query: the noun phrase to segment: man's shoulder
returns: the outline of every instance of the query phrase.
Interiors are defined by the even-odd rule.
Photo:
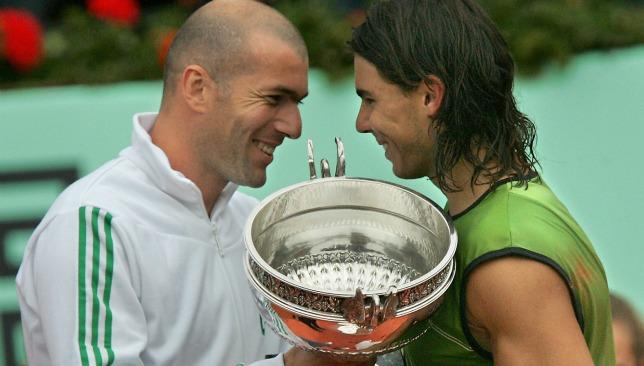
[[[151,186],[145,174],[138,169],[129,160],[119,157],[104,164],[76,181],[64,189],[54,201],[41,221],[37,230],[45,227],[55,219],[69,215],[78,215],[79,210],[83,207],[97,208],[110,213],[113,217],[128,215],[132,206],[148,207],[141,202],[142,198],[140,192],[150,190]],[[137,202],[141,205],[132,204]]]
[[[128,190],[122,187],[128,187],[134,179],[134,170],[132,165],[122,158],[117,158],[110,161],[68,186],[56,199],[48,211],[49,215],[77,209],[83,206],[98,206],[108,210],[112,209],[121,202],[127,200]]]
[[[32,234],[25,255],[29,252],[44,235],[49,240],[62,240],[67,235],[78,232],[79,219],[83,211],[87,212],[88,208],[97,208],[106,212],[112,211],[118,204],[119,199],[115,197],[109,197],[109,189],[105,187],[104,180],[110,176],[118,176],[124,172],[121,166],[124,162],[120,159],[113,159],[65,188],[50,207]],[[112,198],[112,203],[101,205],[103,201],[108,202]],[[106,196],[105,200],[101,200],[100,196]]]

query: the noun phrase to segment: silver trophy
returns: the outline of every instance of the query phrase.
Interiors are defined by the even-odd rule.
[[[378,180],[345,177],[345,158],[343,143],[336,137],[337,159],[335,177],[331,177],[328,160],[321,161],[321,178],[317,177],[313,155],[313,143],[308,140],[309,181],[289,186],[267,197],[252,213],[245,227],[245,240],[247,255],[244,262],[245,270],[261,315],[274,331],[294,345],[309,350],[334,354],[341,358],[358,359],[391,352],[418,338],[428,330],[428,322],[421,322],[437,309],[455,274],[453,257],[456,249],[457,238],[451,219],[430,199],[405,187]]]

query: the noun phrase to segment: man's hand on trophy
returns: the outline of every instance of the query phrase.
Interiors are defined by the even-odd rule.
[[[365,359],[361,359],[356,361],[347,359],[337,355],[328,354],[312,351],[308,351],[295,347],[294,347],[284,354],[284,362],[285,366],[308,366],[312,365],[327,366],[338,366],[342,365],[353,366],[371,366],[375,365],[376,357]]]

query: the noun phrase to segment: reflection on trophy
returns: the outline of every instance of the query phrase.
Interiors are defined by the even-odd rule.
[[[454,276],[455,271],[453,257],[456,249],[457,237],[450,218],[430,199],[405,187],[378,180],[345,177],[345,157],[342,142],[336,137],[338,155],[335,177],[331,177],[329,165],[324,158],[321,163],[321,178],[317,177],[313,154],[313,143],[308,140],[308,157],[311,180],[285,188],[264,199],[251,215],[245,228],[245,243],[248,251],[244,265],[261,315],[274,331],[297,347],[354,359],[368,357],[390,352],[418,338],[428,330],[428,322],[421,322],[437,309]]]

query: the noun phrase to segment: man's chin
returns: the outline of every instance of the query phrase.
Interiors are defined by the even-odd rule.
[[[252,177],[248,177],[242,182],[238,183],[239,185],[246,186],[252,188],[257,188],[261,187],[266,184],[267,179],[265,174],[261,174],[263,175],[259,175]]]
[[[409,176],[408,172],[394,164],[392,167],[392,171],[395,176],[402,179],[411,179]]]
[[[424,174],[400,168],[398,168],[394,165],[392,168],[392,170],[395,176],[402,179],[415,179],[427,176]]]

